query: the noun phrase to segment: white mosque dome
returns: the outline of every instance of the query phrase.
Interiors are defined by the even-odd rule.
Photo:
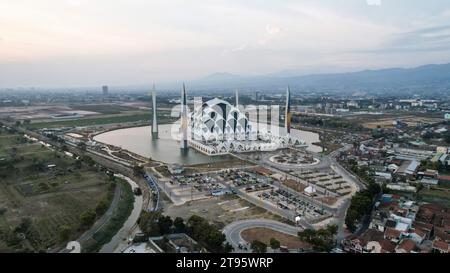
[[[252,124],[244,114],[240,112],[240,110],[226,101],[215,98],[202,104],[201,107],[197,107],[191,115],[191,120],[190,124],[191,130],[196,136],[196,139],[200,138],[203,140],[209,141],[229,139],[239,139],[243,140],[248,139],[248,135],[252,133]]]

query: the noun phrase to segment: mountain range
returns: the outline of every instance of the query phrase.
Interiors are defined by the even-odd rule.
[[[425,89],[450,90],[450,64],[433,64],[410,68],[395,68],[375,70],[366,70],[357,72],[303,75],[292,75],[295,73],[291,71],[278,72],[266,75],[251,76],[237,75],[225,72],[215,73],[199,79],[187,82],[189,89],[202,90],[224,90],[231,89],[267,91],[284,89],[288,85],[295,89],[306,89],[336,91],[345,90],[349,91],[396,90],[421,90]]]

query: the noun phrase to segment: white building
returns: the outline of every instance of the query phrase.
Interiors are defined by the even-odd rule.
[[[281,134],[279,126],[262,125],[251,121],[239,108],[225,101],[216,98],[200,104],[194,104],[194,111],[189,114],[189,123],[188,127],[190,132],[189,146],[197,150],[210,155],[219,154],[224,154],[232,152],[270,151],[291,146],[305,146],[303,142],[290,136],[289,134]]]

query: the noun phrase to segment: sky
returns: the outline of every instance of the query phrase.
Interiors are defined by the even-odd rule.
[[[168,81],[192,80],[217,72],[225,72],[242,75],[257,75],[288,71],[300,74],[341,72],[394,67],[412,67],[425,64],[450,62],[450,1],[442,0],[213,0],[0,0],[0,87],[39,87],[121,85],[146,84]]]

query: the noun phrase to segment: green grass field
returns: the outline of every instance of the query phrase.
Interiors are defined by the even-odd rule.
[[[111,124],[116,123],[139,122],[149,122],[151,117],[149,113],[143,113],[139,114],[127,115],[122,115],[103,117],[95,117],[66,120],[51,121],[47,122],[43,122],[31,123],[28,127],[38,129],[43,128],[48,128],[71,127],[76,127],[98,125]]]
[[[103,114],[117,114],[128,111],[136,110],[136,108],[125,106],[110,104],[91,104],[89,105],[71,105],[70,107],[73,109],[78,110],[95,112]]]
[[[136,112],[132,112],[115,115],[107,115],[92,117],[81,118],[77,119],[61,120],[38,121],[31,123],[28,127],[31,129],[54,128],[67,127],[76,127],[89,126],[122,123],[140,122],[145,123],[150,123],[151,114],[143,111]],[[168,122],[175,120],[175,119],[170,117],[170,111],[161,111],[158,115],[158,117],[160,124]]]

